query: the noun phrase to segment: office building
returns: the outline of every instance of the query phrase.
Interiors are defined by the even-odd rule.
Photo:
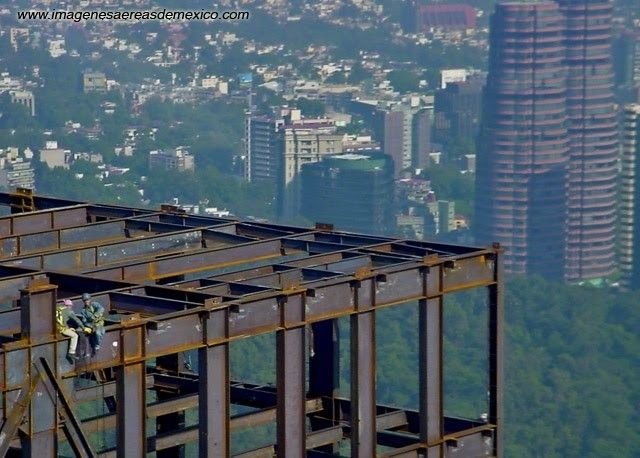
[[[455,202],[451,201],[439,200],[437,203],[438,227],[438,234],[445,234],[456,229],[455,214]]]
[[[500,242],[505,249],[505,269],[511,273],[535,273],[555,279],[563,279],[567,214],[566,203],[569,157],[569,142],[566,101],[567,79],[563,41],[564,19],[557,4],[552,2],[498,4],[491,20],[489,72],[484,96],[483,117],[477,148],[475,231],[479,243]]]
[[[381,144],[384,152],[393,158],[396,177],[400,177],[403,171],[412,168],[423,168],[429,165],[429,155],[431,151],[431,130],[433,122],[433,97],[427,97],[420,98],[414,97],[407,101],[393,102],[386,102],[359,100],[352,101],[351,108],[354,113],[363,117],[364,121],[372,128],[375,140]]]
[[[31,164],[32,155],[29,150],[25,150],[21,155],[17,147],[10,147],[10,148],[0,149],[0,188],[7,190],[14,190],[19,187],[33,189],[35,188],[35,174]]]
[[[195,169],[195,164],[194,157],[183,147],[178,147],[170,151],[154,150],[149,152],[149,169],[159,168],[167,171],[174,170],[181,172],[192,171]]]
[[[623,122],[623,133],[620,180],[619,197],[619,228],[618,241],[619,265],[621,276],[620,285],[623,290],[640,289],[640,104],[625,106]]]
[[[284,119],[277,119],[273,117],[265,116],[254,116],[248,113],[245,118],[245,180],[252,182],[267,182],[276,185],[282,164],[282,140],[280,130],[284,123]]]
[[[288,220],[296,219],[300,214],[301,206],[301,187],[300,180],[298,175],[304,165],[317,162],[325,155],[339,154],[343,152],[343,135],[336,133],[336,127],[333,121],[326,119],[289,119],[281,129],[282,143],[282,165],[278,185],[278,212],[281,218]]]
[[[431,151],[431,137],[433,115],[433,111],[429,108],[423,108],[414,112],[412,120],[412,142],[411,146],[412,154],[411,165],[415,168],[423,169],[429,167],[430,163],[429,155]]]
[[[370,233],[379,234],[389,234],[394,230],[395,220],[393,211],[394,195],[393,161],[389,156],[382,153],[367,153],[361,152],[327,156],[318,162],[303,166],[301,174],[302,192],[302,203],[301,210],[304,217],[311,221],[333,224],[337,230],[357,231],[367,228]]]
[[[462,142],[474,142],[478,132],[482,102],[482,92],[486,79],[482,76],[475,76],[466,81],[449,83],[446,87],[435,92],[434,141],[441,144],[448,144],[455,141]]]
[[[565,60],[567,67],[567,112],[569,120],[570,151],[566,279],[571,281],[603,278],[613,273],[615,269],[616,203],[618,146],[617,113],[614,105],[612,60],[611,55],[611,20],[613,4],[611,0],[558,0],[566,22]]]

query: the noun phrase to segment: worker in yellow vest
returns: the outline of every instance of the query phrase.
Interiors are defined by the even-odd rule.
[[[94,356],[100,348],[102,340],[105,334],[104,323],[104,317],[105,311],[103,306],[99,302],[92,300],[90,293],[83,293],[82,298],[84,306],[79,314],[79,318],[83,324],[85,331],[89,338]]]
[[[59,333],[71,339],[69,345],[67,356],[68,361],[71,363],[75,362],[76,358],[76,349],[78,341],[78,333],[76,329],[90,332],[91,328],[84,329],[82,322],[75,313],[72,308],[73,303],[70,299],[65,299],[62,304],[58,304],[56,307],[56,319],[57,329]]]

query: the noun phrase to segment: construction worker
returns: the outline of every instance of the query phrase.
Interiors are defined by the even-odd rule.
[[[99,302],[91,300],[91,295],[85,292],[82,296],[84,307],[80,313],[80,318],[87,334],[94,354],[100,349],[101,343],[105,333],[104,326],[104,307]]]
[[[62,304],[58,304],[56,307],[56,317],[57,329],[59,333],[71,339],[70,342],[67,354],[67,358],[71,364],[76,361],[76,349],[78,341],[78,334],[76,329],[83,329],[83,324],[80,318],[76,315],[72,309],[73,304],[71,300],[65,299]]]

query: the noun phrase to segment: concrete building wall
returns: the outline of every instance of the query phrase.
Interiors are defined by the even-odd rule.
[[[52,149],[44,149],[40,150],[40,162],[45,162],[50,169],[57,167],[69,168],[69,167],[66,161],[66,153],[64,149],[58,148],[54,148]]]

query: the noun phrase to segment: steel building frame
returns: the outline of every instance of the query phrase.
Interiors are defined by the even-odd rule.
[[[277,442],[236,456],[329,456],[339,454],[338,443],[348,441],[351,457],[502,456],[503,295],[500,247],[476,248],[338,232],[321,225],[314,229],[184,214],[172,206],[158,211],[85,203],[34,195],[21,189],[15,194],[0,193],[0,205],[10,206],[12,214],[0,218],[0,305],[0,381],[3,421],[0,430],[0,453],[41,458],[58,456],[59,444],[66,440],[77,456],[141,457],[154,450],[158,456],[184,456],[184,443],[198,441],[199,457],[230,457],[230,431],[275,421]],[[443,410],[443,305],[446,294],[473,288],[488,289],[489,408],[487,421],[445,417]],[[407,302],[418,303],[418,333],[419,406],[411,410],[376,404],[375,327],[377,310]],[[111,312],[102,349],[80,367],[65,361],[68,340],[55,332],[55,304],[69,297],[77,307],[84,291],[90,292]],[[274,385],[260,386],[229,379],[230,343],[240,338],[275,333],[276,372]],[[337,320],[349,316],[351,399],[338,397],[339,362]],[[79,419],[75,403],[98,399],[109,411],[99,418]],[[93,450],[89,435],[113,427],[117,438],[115,449]],[[198,371],[184,369],[183,351],[197,351]],[[184,410],[196,408],[199,423],[185,427]],[[232,414],[232,405],[251,406],[251,413]],[[92,384],[79,389],[74,382],[82,373]],[[158,393],[155,403],[146,400],[149,388]],[[149,419],[156,419],[156,435],[148,431]]]

